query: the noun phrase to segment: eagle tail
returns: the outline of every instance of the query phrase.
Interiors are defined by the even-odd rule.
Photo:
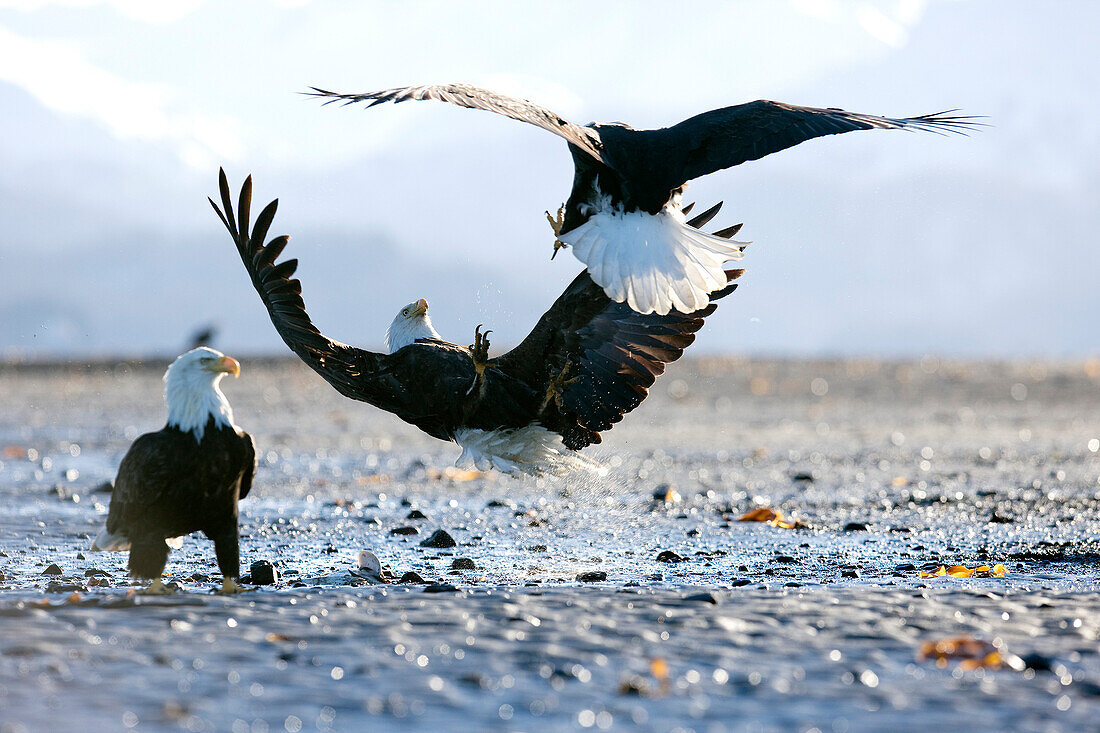
[[[574,255],[585,264],[591,277],[614,302],[626,302],[637,313],[665,315],[674,309],[688,315],[706,307],[711,300],[710,294],[725,288],[727,281],[723,265],[729,261],[742,259],[745,242],[732,241],[718,234],[708,234],[686,223],[682,212],[671,204],[654,215],[641,211],[627,212],[605,209],[591,216],[584,224],[558,236],[560,241],[572,247]]]
[[[94,552],[101,551],[126,551],[130,549],[130,539],[124,535],[111,533],[105,528],[96,536],[89,549]]]
[[[560,476],[582,469],[603,473],[607,470],[597,462],[565,447],[560,435],[540,425],[533,424],[523,428],[494,430],[463,429],[456,432],[455,441],[463,449],[455,465],[460,468],[476,468],[483,471],[493,469],[512,476],[530,475],[535,476],[551,475]]]

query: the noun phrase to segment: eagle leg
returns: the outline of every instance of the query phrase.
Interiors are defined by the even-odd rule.
[[[559,410],[562,408],[562,397],[567,387],[579,381],[581,376],[575,376],[571,378],[567,378],[574,365],[571,360],[567,360],[561,371],[556,375],[551,378],[545,394],[545,397],[539,411],[541,413],[548,407],[552,400]]]
[[[551,215],[548,210],[544,213],[556,237],[560,235],[564,222],[564,213],[565,209],[564,204],[557,210],[556,215]],[[566,244],[555,238],[554,245],[554,249],[551,258],[552,261],[560,249],[567,248]]]
[[[479,324],[475,329],[475,341],[470,346],[471,357],[476,373],[474,378],[465,395],[470,395],[484,378],[484,370],[497,366],[497,361],[488,359],[489,342],[488,336],[492,331],[488,330],[483,333],[481,329],[484,324]]]
[[[165,585],[160,578],[155,578],[148,587],[137,591],[137,595],[170,595],[176,592],[173,588]]]

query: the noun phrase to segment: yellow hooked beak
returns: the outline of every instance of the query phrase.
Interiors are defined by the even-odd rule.
[[[423,315],[427,313],[429,308],[428,303],[425,299],[421,298],[416,302],[415,307],[413,314],[415,316],[419,316]]]
[[[227,356],[223,356],[215,362],[210,371],[221,372],[231,374],[238,379],[240,372],[240,363],[234,358]]]

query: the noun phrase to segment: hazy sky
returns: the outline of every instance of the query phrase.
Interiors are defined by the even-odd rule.
[[[417,83],[464,81],[531,98],[578,122],[622,120],[639,127],[665,126],[704,110],[762,97],[901,117],[955,107],[989,116],[991,127],[969,138],[867,131],[820,140],[696,181],[686,199],[727,204],[716,226],[746,221],[741,237],[753,240],[743,286],[707,324],[696,351],[807,354],[1083,355],[1099,353],[1100,138],[1095,131],[1100,5],[1091,3],[790,0],[786,2],[594,3],[200,2],[0,0],[0,265],[8,282],[0,295],[0,353],[139,353],[178,350],[194,327],[213,321],[224,350],[279,352],[280,344],[224,232],[203,199],[216,191],[217,166],[225,166],[234,185],[254,173],[258,197],[282,199],[274,231],[293,234],[307,305],[321,329],[334,338],[376,348],[393,314],[405,303],[426,296],[442,335],[466,344],[476,323],[491,323],[502,346],[519,340],[581,266],[569,256],[548,262],[553,237],[541,214],[566,198],[573,173],[564,142],[542,131],[488,114],[423,102],[364,110],[321,106],[297,93],[312,85],[356,92]]]

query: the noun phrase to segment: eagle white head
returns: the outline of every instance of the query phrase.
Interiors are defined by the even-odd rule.
[[[207,423],[212,416],[216,424],[233,427],[232,410],[218,384],[227,373],[238,377],[240,373],[239,361],[210,348],[200,347],[182,354],[169,366],[163,378],[165,386],[165,396],[168,409],[168,424],[186,432],[192,432],[197,441],[201,442]]]
[[[429,306],[426,300],[422,298],[414,302],[404,306],[393,320],[385,336],[385,344],[387,351],[391,354],[419,339],[429,338],[440,339],[440,335],[436,332],[428,315]]]

